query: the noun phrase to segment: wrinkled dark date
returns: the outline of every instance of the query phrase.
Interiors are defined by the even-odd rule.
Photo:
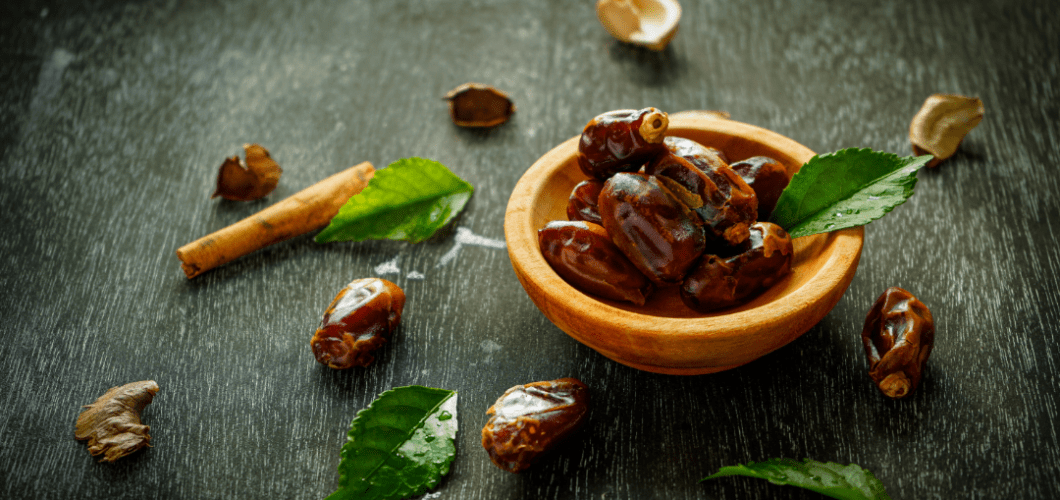
[[[790,181],[787,171],[783,164],[771,158],[763,156],[757,156],[729,165],[754,191],[758,199],[757,220],[764,220],[768,219],[776,205],[781,193]]]
[[[664,135],[669,123],[667,114],[654,108],[647,108],[640,110],[617,110],[602,114],[596,117],[587,124],[582,133],[577,155],[579,167],[589,177],[605,180],[617,172],[626,171],[634,171],[651,158],[664,150],[662,144]]]
[[[630,302],[642,306],[655,287],[629,260],[612,241],[602,226],[583,221],[552,221],[538,232],[540,247],[546,260],[554,270],[570,284],[582,291],[610,299]]]
[[[357,279],[347,285],[334,299],[324,314],[321,324],[311,340],[312,351],[319,362],[335,369],[344,369],[356,366],[368,366],[374,359],[371,353],[385,343],[399,324],[405,300],[404,292],[396,285],[386,280],[375,278]]]
[[[603,186],[603,182],[595,179],[591,179],[582,182],[575,186],[568,200],[567,211],[568,219],[573,221],[578,220],[600,224],[600,217],[598,207],[598,199]]]
[[[739,304],[772,286],[789,273],[794,252],[790,236],[779,226],[766,222],[757,222],[751,226],[749,239],[743,244],[739,253],[728,258],[707,254],[698,265],[689,273],[680,290],[682,300],[688,307],[701,312],[707,312]]]
[[[729,160],[727,155],[722,151],[716,148],[712,147],[704,147],[707,151],[713,154],[725,164],[731,164]]]
[[[581,428],[587,417],[589,401],[589,392],[585,384],[575,378],[563,378],[558,380],[537,382],[513,387],[507,390],[486,412],[491,416],[482,431],[482,443],[493,463],[502,469],[511,472],[519,472],[529,467],[543,454]]]
[[[717,244],[738,245],[748,238],[748,227],[756,220],[757,200],[755,193],[719,156],[695,141],[671,136],[664,139],[666,151],[645,166],[645,173],[670,178],[701,198],[703,204],[694,210],[702,218],[707,237]]]
[[[678,200],[656,177],[643,174],[619,173],[610,178],[605,184],[599,199],[599,207],[602,224],[614,243],[644,275],[658,284],[678,283],[705,249],[706,241],[699,217],[689,208]]]
[[[932,314],[924,304],[909,292],[899,287],[891,287],[884,291],[875,302],[867,315],[862,334],[863,343],[869,364],[869,375],[882,393],[891,398],[898,399],[906,396],[916,389],[921,379],[923,370],[933,347],[935,331]]]

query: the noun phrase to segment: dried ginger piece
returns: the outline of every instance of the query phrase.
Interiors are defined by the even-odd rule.
[[[915,155],[931,154],[935,157],[926,166],[934,167],[954,155],[965,136],[980,123],[984,115],[984,107],[981,99],[953,94],[933,94],[927,99],[910,124],[909,137]]]
[[[140,413],[152,400],[159,387],[155,381],[150,380],[130,383],[119,387],[113,387],[86,408],[79,416],[76,423],[75,438],[79,440],[88,440],[88,451],[92,456],[104,455],[100,462],[113,462],[146,446],[150,446],[149,426],[141,424]]]
[[[239,201],[251,201],[259,199],[271,193],[277,186],[283,170],[271,157],[265,148],[257,144],[244,144],[246,159],[245,164],[236,156],[226,159],[220,167],[218,173],[216,189],[211,198],[220,196],[225,199]]]

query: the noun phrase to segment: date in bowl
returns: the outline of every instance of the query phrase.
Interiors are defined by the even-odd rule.
[[[540,250],[537,231],[553,220],[565,220],[567,200],[574,186],[586,178],[577,165],[577,136],[550,150],[527,170],[513,190],[505,214],[505,237],[514,271],[531,300],[551,322],[575,339],[611,359],[631,367],[657,373],[690,375],[717,372],[744,365],[793,341],[818,323],[837,303],[855,275],[865,234],[860,227],[795,239],[791,274],[769,289],[743,305],[707,314],[695,312],[683,304],[675,287],[659,289],[644,306],[608,300],[581,292],[564,281],[546,262]],[[782,162],[791,175],[815,153],[785,136],[751,125],[692,112],[672,114],[667,135],[681,136],[721,150],[734,162],[762,154]]]

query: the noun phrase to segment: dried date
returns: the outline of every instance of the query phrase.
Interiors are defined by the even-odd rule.
[[[757,220],[768,220],[782,192],[790,181],[786,168],[777,160],[764,156],[756,156],[730,165],[733,170],[753,189],[758,200]]]
[[[311,339],[311,348],[318,362],[336,369],[344,369],[356,366],[368,366],[374,359],[371,353],[386,343],[399,324],[405,301],[404,291],[392,282],[377,278],[365,278],[353,281],[341,290],[326,310],[319,328]]]
[[[539,242],[543,255],[552,268],[565,280],[579,290],[613,300],[627,301],[642,306],[655,287],[629,260],[612,241],[602,226],[584,221],[552,221],[538,232]]]
[[[757,208],[757,198],[753,189],[716,154],[704,146],[692,140],[671,136],[664,139],[665,151],[645,166],[645,173],[669,178],[701,198],[703,204],[694,210],[703,219],[706,236],[715,244],[737,245],[747,239],[749,226],[756,220]]]
[[[898,399],[906,396],[916,389],[921,379],[924,367],[933,348],[935,332],[932,314],[924,304],[909,292],[899,287],[890,287],[876,300],[866,317],[862,334],[862,338],[869,365],[869,375],[882,393],[891,398]]]
[[[567,210],[568,219],[573,221],[578,220],[585,221],[597,224],[601,222],[599,213],[598,204],[599,195],[603,186],[603,182],[595,179],[590,179],[581,182],[573,189],[568,201]]]
[[[503,470],[515,473],[530,467],[538,458],[581,428],[586,421],[589,405],[589,392],[587,386],[579,380],[572,378],[563,378],[558,380],[535,382],[510,388],[486,411],[491,417],[482,430],[482,443],[493,463]]]
[[[748,239],[737,254],[728,258],[709,254],[689,273],[680,290],[682,301],[689,307],[702,313],[740,304],[772,286],[789,273],[794,252],[790,236],[779,226],[766,222],[757,222],[751,226]]]
[[[610,178],[605,184],[600,196],[599,205],[602,225],[616,245],[642,273],[657,284],[670,284],[679,282],[705,249],[706,241],[701,220],[689,207],[680,201],[656,177],[643,174],[619,173]]]
[[[665,150],[662,145],[663,139],[669,123],[667,114],[654,108],[647,108],[640,110],[617,110],[602,114],[591,120],[583,130],[579,144],[577,158],[579,166],[584,173],[590,177],[605,180],[618,172],[636,171],[644,163]]]

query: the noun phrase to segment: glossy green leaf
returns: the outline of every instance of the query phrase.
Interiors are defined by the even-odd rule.
[[[801,487],[839,500],[890,500],[882,483],[870,472],[855,464],[845,465],[829,462],[820,462],[808,459],[801,460],[777,458],[762,462],[723,467],[716,473],[703,479],[702,481],[728,476],[745,476],[765,479],[775,484]]]
[[[328,226],[315,237],[318,243],[337,241],[361,241],[371,239],[405,240],[415,243],[425,240],[452,220],[463,208],[472,195],[474,187],[454,174],[442,164],[432,160],[414,157],[399,160],[376,172],[367,186],[358,194],[350,198],[333,218]]]
[[[793,238],[863,225],[880,218],[905,201],[913,194],[917,171],[931,160],[932,156],[900,157],[894,154],[865,149],[847,148],[830,154],[815,156],[796,173],[782,193],[770,220],[783,227]]]
[[[434,487],[447,472],[455,454],[454,440],[457,429],[457,396],[455,391],[418,386],[406,386],[384,392],[366,408],[360,411],[353,420],[348,435],[348,442],[342,447],[339,468],[339,488],[325,500],[396,500],[422,494]]]

